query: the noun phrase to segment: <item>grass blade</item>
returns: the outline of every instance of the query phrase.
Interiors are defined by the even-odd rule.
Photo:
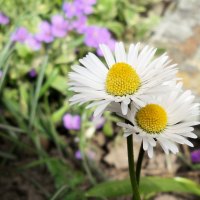
[[[37,81],[35,93],[33,100],[31,104],[32,105],[31,110],[29,125],[29,127],[31,127],[33,123],[35,116],[37,106],[39,98],[40,92],[40,91],[42,84],[45,72],[47,65],[48,60],[48,56],[46,56],[41,67],[41,70]]]

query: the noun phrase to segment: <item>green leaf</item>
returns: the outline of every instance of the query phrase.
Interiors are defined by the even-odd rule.
[[[12,46],[12,41],[10,40],[6,45],[2,51],[1,49],[0,58],[0,69],[2,69],[5,64],[7,60],[10,56],[14,49]]]
[[[54,179],[55,183],[55,187],[58,189],[64,185],[66,185],[70,188],[73,188],[77,186],[81,183],[82,183],[83,179],[83,174],[79,173],[81,172],[76,171],[70,167],[67,163],[64,163],[60,160],[48,160],[47,164],[49,171]]]
[[[45,70],[47,66],[48,60],[48,56],[45,56],[44,60],[41,67],[41,71],[38,78],[36,88],[35,93],[31,106],[31,110],[30,117],[29,126],[31,127],[34,121],[35,116],[36,112],[37,104],[38,104],[39,96],[43,80],[45,72]]]
[[[23,44],[17,43],[16,42],[15,46],[17,53],[20,57],[25,58],[30,54],[30,52],[27,46]]]
[[[20,132],[24,133],[24,130],[20,129],[19,128],[8,125],[4,124],[0,124],[0,128],[8,131]]]
[[[59,72],[58,69],[54,69],[48,77],[48,78],[41,88],[39,96],[40,94],[40,97],[43,96],[48,89],[51,85],[54,80],[55,80],[58,75]]]
[[[103,131],[106,136],[112,136],[113,135],[113,131],[112,122],[111,121],[107,121],[104,125],[103,127]]]
[[[1,92],[3,87],[6,76],[8,72],[9,68],[10,67],[9,62],[7,62],[3,71],[2,74],[0,81],[0,92]]]
[[[154,195],[161,192],[172,192],[183,193],[187,193],[195,195],[200,196],[200,185],[197,184],[191,180],[184,178],[178,177],[172,178],[150,177],[144,177],[141,179],[140,190],[141,195],[142,195],[146,197],[150,195]],[[127,180],[115,181],[113,181],[102,183],[87,191],[86,196],[89,197],[101,197],[106,198],[113,197],[117,197],[131,194],[131,187],[130,182],[127,178]]]
[[[25,115],[28,115],[28,105],[27,103],[29,98],[28,94],[27,90],[28,92],[28,85],[26,84],[21,84],[19,88],[20,97],[19,101],[20,105],[20,109],[22,113],[25,113]]]
[[[52,122],[56,123],[60,122],[63,116],[69,108],[69,103],[68,102],[64,102],[66,103],[58,110],[53,113],[51,117]]]
[[[51,84],[51,87],[55,89],[61,93],[65,95],[66,95],[68,89],[67,86],[67,78],[66,78],[63,76],[57,76]]]
[[[111,30],[112,32],[116,34],[117,37],[120,37],[122,34],[124,30],[124,28],[122,24],[114,21],[110,22],[107,22],[104,26]]]
[[[99,0],[97,5],[96,7],[96,11],[101,17],[101,21],[103,17],[103,19],[108,19],[110,20],[114,18],[117,14],[117,0]]]
[[[3,157],[4,158],[13,160],[16,159],[16,156],[7,152],[0,151],[0,157]]]

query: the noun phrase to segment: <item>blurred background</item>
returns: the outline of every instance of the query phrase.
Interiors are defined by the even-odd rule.
[[[73,65],[78,63],[78,59],[85,56],[87,52],[93,52],[101,58],[102,54],[98,46],[99,43],[106,43],[112,50],[116,41],[124,41],[127,46],[134,42],[141,42],[152,45],[158,48],[157,55],[167,51],[173,61],[178,64],[180,71],[178,76],[182,78],[186,89],[191,89],[196,96],[196,102],[200,100],[200,1],[196,0],[78,0],[71,1],[52,0],[0,0],[0,137],[0,200],[95,200],[107,198],[92,197],[85,192],[94,185],[107,180],[120,180],[128,177],[128,168],[126,146],[122,131],[116,124],[119,120],[116,116],[107,113],[98,121],[94,121],[92,115],[93,110],[86,110],[84,106],[70,106],[68,100],[73,94],[68,89],[68,73]],[[154,158],[150,160],[145,156],[142,172],[143,177],[149,175],[167,177],[174,177],[179,176],[188,178],[200,184],[200,141],[198,139],[193,141],[195,148],[191,149],[185,146],[180,147],[180,153],[176,155],[166,155],[157,147]],[[172,185],[170,190],[164,190],[169,186],[144,195],[144,199],[161,200],[200,200],[200,187],[191,189],[188,195],[177,190]],[[108,198],[114,200],[129,200],[130,196],[125,187],[125,196]],[[139,149],[139,144],[135,144],[137,156]],[[196,127],[196,134],[200,135],[200,129]],[[170,191],[162,194],[161,191]],[[148,192],[148,187],[143,189]]]

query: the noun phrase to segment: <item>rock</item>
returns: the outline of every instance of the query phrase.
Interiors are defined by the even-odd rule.
[[[121,137],[117,137],[113,142],[109,144],[108,149],[109,147],[109,153],[105,156],[105,160],[108,164],[113,165],[118,169],[128,169],[128,163],[127,152],[127,148],[126,139],[125,139]],[[135,162],[136,162],[139,151],[140,145],[139,143],[134,142],[134,156]]]
[[[155,32],[150,41],[156,46],[162,48],[167,49],[170,56],[173,60],[173,62],[177,63],[180,69],[178,76],[182,78],[184,85],[185,89],[191,89],[195,93],[197,97],[197,101],[200,101],[200,86],[199,88],[200,80],[200,11],[199,13],[200,7],[200,0],[190,0],[188,3],[188,0],[180,0],[174,2],[177,4],[175,10],[167,12],[160,24],[156,29]]]
[[[151,159],[147,158],[143,163],[143,167],[142,174],[146,176],[151,175],[157,176],[161,176],[170,177],[175,175],[177,170],[179,167],[180,166],[178,162],[177,164],[177,159],[176,155],[172,154],[166,155],[161,149],[156,147],[154,150],[154,157]]]
[[[182,197],[174,195],[168,194],[160,194],[162,195],[158,195],[154,200],[187,200],[185,199],[189,200],[188,197]]]

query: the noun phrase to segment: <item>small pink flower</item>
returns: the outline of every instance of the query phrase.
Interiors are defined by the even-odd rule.
[[[47,43],[51,43],[54,39],[52,32],[52,28],[50,23],[46,21],[43,21],[43,23],[42,21],[40,25],[39,23],[39,31],[35,36],[38,41]]]
[[[0,24],[2,25],[6,25],[11,21],[9,19],[4,13],[0,12]]]
[[[17,29],[16,30],[13,34],[12,33],[11,40],[17,42],[24,43],[29,36],[29,34],[26,28],[24,27],[20,27]]]
[[[68,29],[68,22],[66,21],[65,20],[61,15],[56,15],[54,16],[53,16],[51,20],[52,26],[52,33],[54,37],[58,37],[61,38],[65,36],[66,36]]]
[[[81,119],[79,115],[76,115],[72,116],[72,115],[68,113],[64,115],[63,120],[64,127],[69,130],[80,130],[81,126]]]
[[[196,150],[191,153],[191,159],[193,163],[200,163],[200,149]]]

